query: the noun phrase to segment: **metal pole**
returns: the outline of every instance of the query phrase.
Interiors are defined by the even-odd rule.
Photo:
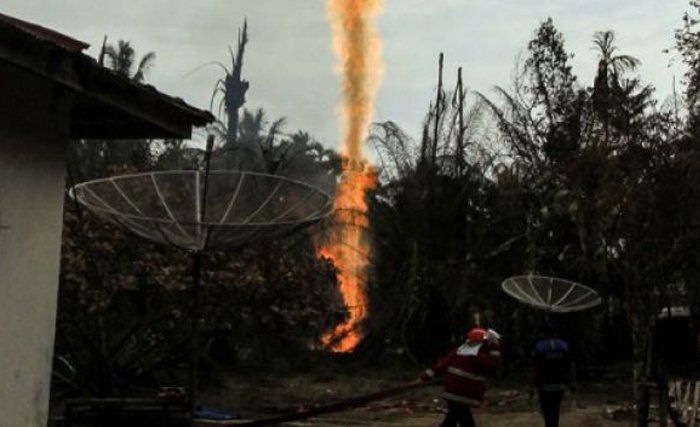
[[[197,403],[196,399],[198,390],[200,335],[199,322],[200,318],[201,294],[200,290],[201,286],[201,273],[202,251],[207,248],[209,231],[206,227],[206,206],[210,168],[211,153],[213,148],[214,138],[211,134],[207,140],[205,156],[205,172],[201,203],[201,217],[198,219],[200,224],[205,224],[205,238],[202,249],[192,252],[192,283],[191,344],[191,360],[189,384],[190,388],[190,412],[193,420],[195,417],[195,411]]]
[[[192,253],[192,302],[191,325],[191,360],[189,384],[190,391],[189,395],[190,403],[190,410],[193,420],[196,406],[196,400],[198,384],[199,358],[199,347],[200,337],[199,328],[200,306],[201,257],[203,255],[198,251]]]

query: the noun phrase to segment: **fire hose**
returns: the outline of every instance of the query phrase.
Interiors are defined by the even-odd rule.
[[[348,409],[365,405],[372,402],[381,400],[431,385],[426,382],[416,383],[399,386],[389,389],[363,395],[357,396],[331,404],[317,407],[304,411],[276,416],[270,418],[239,423],[235,423],[225,424],[231,427],[259,427],[297,421],[321,415],[343,411]]]

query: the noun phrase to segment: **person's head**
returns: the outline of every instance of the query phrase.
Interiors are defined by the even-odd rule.
[[[475,345],[483,343],[486,339],[488,335],[488,331],[482,328],[477,327],[472,329],[467,333],[466,338],[466,343]]]

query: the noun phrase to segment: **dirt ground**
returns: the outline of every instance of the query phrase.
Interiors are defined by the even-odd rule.
[[[243,420],[262,419],[281,414],[293,413],[344,400],[350,397],[392,388],[410,381],[410,376],[379,372],[327,373],[312,373],[302,374],[269,374],[263,375],[240,373],[226,375],[220,384],[209,388],[202,398],[206,405],[231,411]],[[428,387],[360,407],[284,425],[293,426],[375,426],[379,427],[398,426],[438,426],[444,415],[444,404],[440,397],[441,384],[439,380]],[[628,385],[621,383],[591,383],[580,384],[576,393],[567,395],[563,404],[561,427],[620,427],[631,425],[631,413],[629,403]],[[531,397],[527,386],[503,380],[490,384],[486,405],[474,411],[477,427],[536,427],[543,425],[536,397]],[[203,427],[211,423],[200,423]]]

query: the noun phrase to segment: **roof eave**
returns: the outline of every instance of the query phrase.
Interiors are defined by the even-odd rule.
[[[93,59],[79,52],[69,51],[49,41],[38,39],[4,22],[0,22],[0,58],[30,72],[52,81],[75,92],[78,97],[115,109],[133,118],[134,128],[129,129],[128,123],[122,123],[121,131],[104,126],[104,133],[100,132],[101,121],[83,117],[74,117],[71,126],[71,137],[76,138],[187,138],[191,137],[192,127],[202,127],[215,120],[209,112],[192,107],[180,100],[161,93],[154,88],[136,83],[101,66]],[[136,136],[140,128],[144,135]]]

